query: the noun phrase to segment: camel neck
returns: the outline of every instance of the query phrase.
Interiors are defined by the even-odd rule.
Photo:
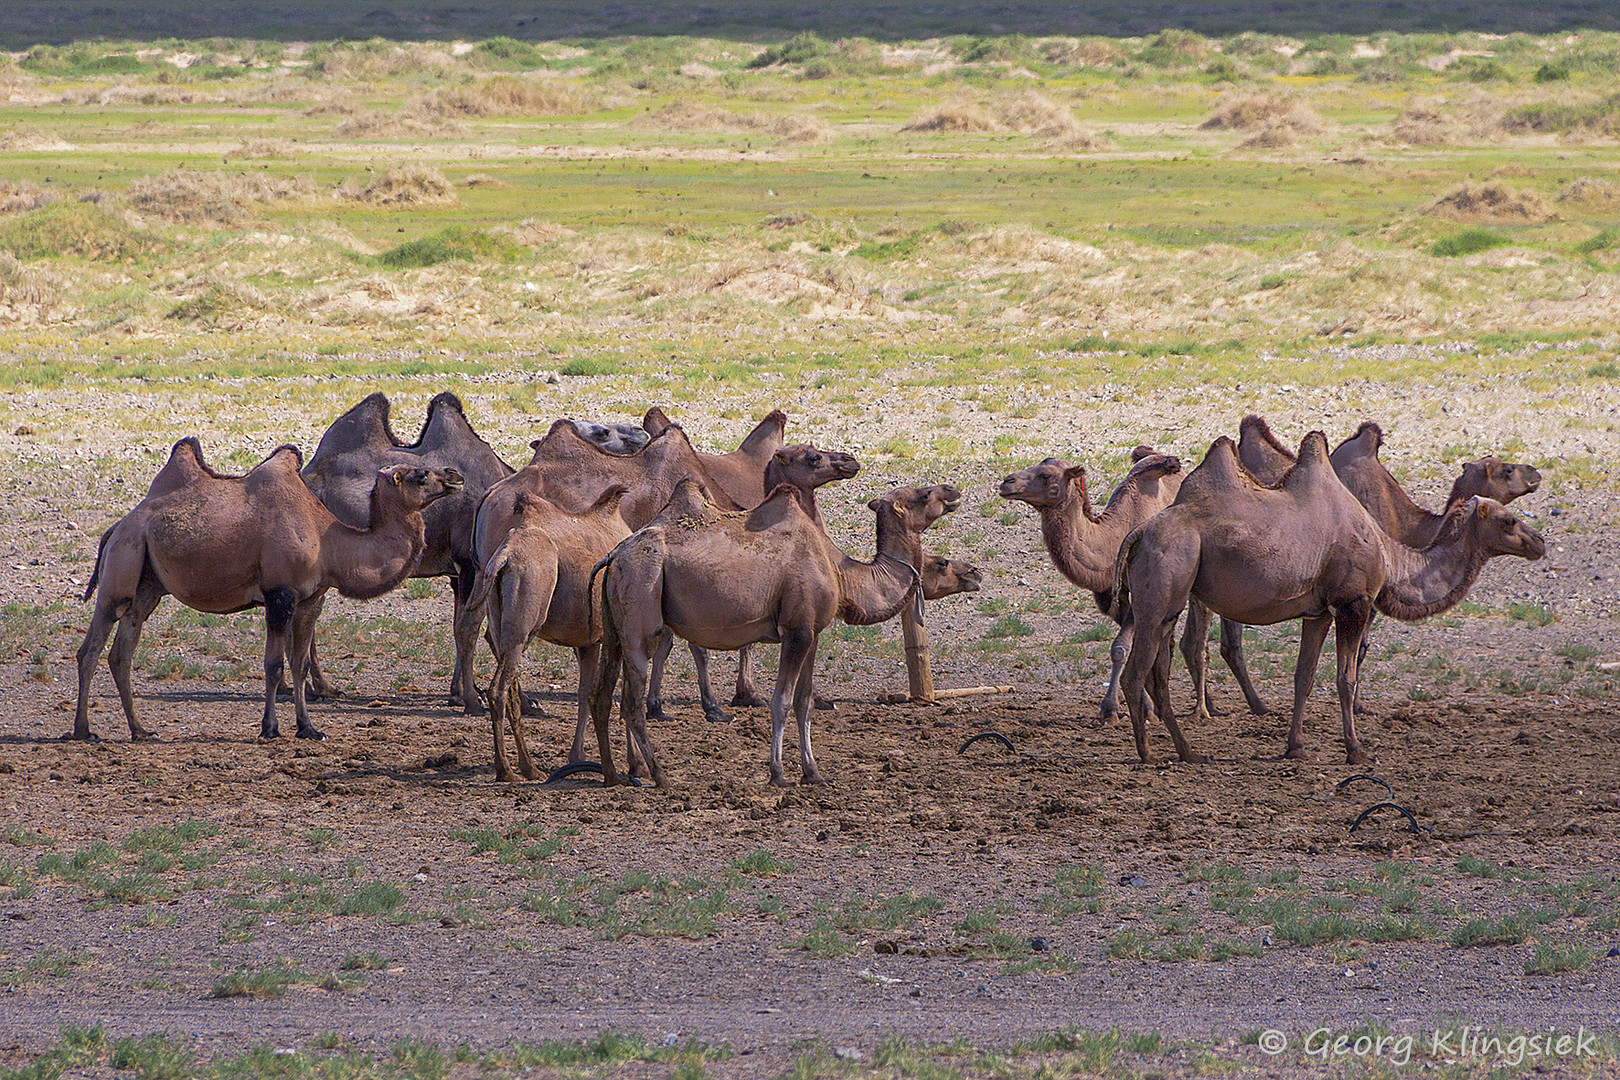
[[[885,621],[899,614],[912,597],[919,583],[917,568],[922,558],[920,538],[895,520],[886,509],[878,513],[876,556],[873,562],[863,562],[844,554],[838,569],[842,585],[838,618],[852,625],[869,625]]]
[[[1123,532],[1114,537],[1107,527],[1108,521],[1093,514],[1084,489],[1072,489],[1069,497],[1060,505],[1040,508],[1042,536],[1050,558],[1056,568],[1075,585],[1097,592],[1113,588],[1114,561]]]
[[[370,528],[361,531],[334,520],[325,547],[331,552],[326,569],[330,584],[346,597],[369,600],[396,587],[415,570],[425,549],[425,527],[421,511],[404,507],[379,484],[372,494]]]
[[[1447,528],[1443,522],[1440,535],[1429,547],[1419,550],[1389,539],[1385,546],[1386,581],[1374,602],[1379,612],[1404,621],[1414,621],[1445,611],[1459,603],[1472,587],[1490,556],[1478,543],[1472,531],[1461,524]]]

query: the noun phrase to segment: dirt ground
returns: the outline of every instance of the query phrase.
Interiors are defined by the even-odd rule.
[[[904,687],[899,659],[832,669],[827,686],[840,705],[813,720],[825,789],[774,790],[766,782],[768,713],[744,708],[733,725],[704,722],[685,674],[675,676],[675,722],[653,729],[673,789],[605,791],[588,779],[551,786],[493,782],[488,724],[452,709],[425,668],[393,690],[378,667],[346,680],[349,696],[313,706],[326,742],[259,741],[256,659],[239,680],[136,677],[137,704],[162,741],[131,744],[104,666],[95,685],[95,743],[69,743],[73,689],[64,664],[49,683],[31,677],[26,647],[0,673],[0,1065],[22,1063],[55,1043],[64,1025],[99,1023],[118,1036],[173,1032],[206,1058],[263,1043],[299,1049],[330,1033],[363,1050],[413,1036],[452,1046],[585,1038],[605,1029],[729,1044],[737,1056],[709,1067],[714,1075],[780,1075],[808,1045],[871,1051],[886,1036],[996,1048],[1069,1027],[1152,1031],[1207,1047],[1238,1066],[1313,1067],[1297,1044],[1312,1029],[1380,1025],[1398,1033],[1473,1022],[1510,1030],[1620,1031],[1620,772],[1620,732],[1604,667],[1615,642],[1607,493],[1564,491],[1557,516],[1527,497],[1553,553],[1544,563],[1494,562],[1473,599],[1487,609],[1521,599],[1560,607],[1556,624],[1540,628],[1497,617],[1382,631],[1385,639],[1472,657],[1484,682],[1414,697],[1395,673],[1372,667],[1360,731],[1380,761],[1369,771],[1344,766],[1330,681],[1318,685],[1306,731],[1315,762],[1281,761],[1290,664],[1261,683],[1274,714],[1251,717],[1229,681],[1216,687],[1225,715],[1187,727],[1211,765],[1138,764],[1126,726],[1092,727],[1100,686],[1056,681],[1053,657],[968,649],[990,620],[964,596],[935,605],[938,685],[1013,684],[1014,691],[932,705],[879,705],[878,694]],[[1280,931],[1276,915],[1235,910],[1221,889],[1237,876],[1257,899],[1296,897],[1307,913],[1342,914],[1358,927],[1312,942]],[[985,588],[1016,599],[1056,576],[1028,534]],[[543,763],[560,762],[573,723],[570,695],[553,688],[529,736]],[[1547,915],[1515,944],[1457,946],[1460,927],[1535,909]],[[295,973],[282,996],[220,993],[226,976],[277,969]],[[386,602],[440,635],[449,603],[399,595]],[[26,599],[28,532],[12,527],[8,600]],[[1386,809],[1350,832],[1359,813],[1387,797],[1374,781],[1336,784],[1372,771],[1421,828]],[[1397,941],[1365,928],[1396,912],[1426,928]],[[1553,974],[1525,973],[1539,947],[1581,957]],[[1548,673],[1579,664],[1594,692],[1566,694]],[[1289,1035],[1291,1049],[1274,1061],[1249,1042],[1269,1028]],[[154,862],[150,829],[193,829]],[[373,884],[399,890],[377,909],[345,903]],[[1380,907],[1383,884],[1410,887],[1403,901]],[[1498,672],[1510,669],[1546,676],[1510,686]],[[1053,619],[1088,628],[1098,616],[1071,612]],[[1190,702],[1179,666],[1175,685],[1184,721]],[[1154,1068],[1182,1073],[1173,1054]]]

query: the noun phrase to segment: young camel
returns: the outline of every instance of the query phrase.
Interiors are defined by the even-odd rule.
[[[395,465],[457,469],[464,481],[462,489],[434,503],[424,514],[427,544],[413,577],[449,577],[455,617],[459,617],[472,587],[477,565],[472,546],[472,516],[487,489],[514,471],[470,426],[459,398],[449,391],[433,396],[416,442],[405,444],[390,427],[390,400],[380,392],[367,396],[331,424],[301,473],[310,490],[341,522],[358,529],[368,528],[372,490],[378,470]],[[337,697],[321,671],[312,642],[308,668],[310,683],[319,697]],[[459,673],[452,673],[450,703],[458,703]]]
[[[999,489],[1001,498],[1026,502],[1040,514],[1042,539],[1053,565],[1074,584],[1092,592],[1101,612],[1110,613],[1119,545],[1132,530],[1174,502],[1183,480],[1179,459],[1139,446],[1133,453],[1133,465],[1100,514],[1093,511],[1086,484],[1086,470],[1052,457],[1004,478]],[[1135,629],[1128,609],[1115,619],[1120,628],[1111,647],[1112,674],[1100,710],[1099,723],[1117,719],[1119,678]],[[1251,709],[1258,714],[1267,711],[1253,686],[1241,654],[1231,654],[1222,645]],[[1210,711],[1204,686],[1198,685],[1198,716],[1208,716]],[[1190,636],[1183,641],[1184,650],[1191,647]]]
[[[1431,512],[1417,504],[1378,458],[1385,438],[1379,425],[1368,420],[1329,454],[1334,472],[1389,537],[1409,547],[1424,549],[1434,542],[1451,510],[1474,496],[1483,496],[1505,505],[1539,488],[1540,472],[1530,465],[1506,462],[1493,456],[1467,462],[1454,482],[1441,513]],[[1241,420],[1237,452],[1240,463],[1263,484],[1273,485],[1295,465],[1295,454],[1282,445],[1263,418],[1252,413]],[[1204,649],[1189,653],[1184,646],[1197,635],[1199,643],[1206,640],[1208,618],[1190,618],[1183,648],[1195,687],[1203,686],[1207,667]],[[1242,625],[1222,620],[1221,645],[1224,657],[1230,641],[1241,663]],[[1365,636],[1360,659],[1366,658]]]
[[[488,618],[497,660],[496,678],[491,690],[498,779],[510,779],[501,746],[501,712],[520,708],[516,680],[527,641],[535,638],[575,648],[580,662],[580,713],[568,761],[585,761],[586,689],[594,672],[602,625],[599,596],[588,603],[590,568],[630,532],[618,512],[626,488],[615,484],[586,515],[568,515],[540,496],[526,495],[517,503],[518,521],[483,567],[472,603],[488,602]],[[807,444],[777,450],[766,469],[773,482],[795,490],[804,504],[814,508],[814,490],[823,484],[853,476],[860,466],[851,455],[825,452]],[[534,778],[517,715],[511,717],[522,775]],[[637,774],[641,759],[633,742],[628,750],[632,776]]]
[[[631,533],[618,512],[627,488],[614,484],[583,514],[569,514],[539,495],[524,494],[514,508],[517,521],[483,567],[469,603],[485,608],[497,664],[490,694],[496,780],[504,783],[514,779],[504,752],[503,722],[510,725],[516,747],[518,771],[529,780],[537,776],[526,747],[516,682],[528,642],[533,638],[575,649],[579,672],[579,716],[569,761],[583,760],[584,733],[588,717],[588,689],[596,673],[602,625],[600,597],[590,597],[590,571],[598,560]]]
[[[243,477],[222,476],[207,466],[195,437],[178,441],[145,498],[103,535],[85,600],[95,595],[94,615],[78,653],[79,690],[73,738],[89,739],[88,694],[96,663],[115,624],[118,631],[108,659],[133,739],[155,738],[136,718],[130,683],[130,665],[145,621],[165,594],[198,611],[227,614],[262,605],[266,610],[265,698],[260,737],[277,738],[276,693],[288,655],[291,659],[298,738],[324,739],[308,719],[303,679],[312,631],[328,589],[365,600],[396,588],[414,570],[426,547],[423,509],[463,487],[457,470],[394,465],[374,477],[367,529],[354,529],[335,518],[299,479],[300,453],[285,445]]]
[[[729,650],[760,641],[781,643],[778,675],[772,698],[771,783],[786,787],[782,755],[789,699],[797,722],[803,784],[823,783],[812,750],[809,726],[817,635],[837,618],[858,626],[889,620],[917,597],[920,535],[934,520],[960,505],[961,492],[947,485],[898,488],[868,504],[876,516],[876,559],[869,563],[853,559],[836,546],[791,489],[779,486],[758,507],[743,513],[725,513],[709,503],[696,483],[683,482],[659,517],[603,559],[606,618],[602,658],[590,705],[607,783],[616,783],[607,731],[615,675],[623,668],[621,706],[631,738],[644,748],[655,784],[668,786],[645,733],[645,690],[651,649],[663,627],[705,648]]]
[[[1240,465],[1235,444],[1223,436],[1184,483],[1181,501],[1139,528],[1122,544],[1117,565],[1116,605],[1130,604],[1139,628],[1124,671],[1125,701],[1130,709],[1137,752],[1143,762],[1155,760],[1146,747],[1145,691],[1169,732],[1181,761],[1200,763],[1210,759],[1192,751],[1175,718],[1168,695],[1169,639],[1178,611],[1193,597],[1221,616],[1252,626],[1303,618],[1293,714],[1285,757],[1306,758],[1302,735],[1304,709],[1328,629],[1336,628],[1340,714],[1348,763],[1371,764],[1374,759],[1356,739],[1352,700],[1359,673],[1359,647],[1374,608],[1401,620],[1423,619],[1461,601],[1490,557],[1507,553],[1537,560],[1546,550],[1541,536],[1492,499],[1474,497],[1450,512],[1435,543],[1420,551],[1390,539],[1336,476],[1322,432],[1311,432],[1301,445],[1295,466],[1273,488],[1261,484]]]

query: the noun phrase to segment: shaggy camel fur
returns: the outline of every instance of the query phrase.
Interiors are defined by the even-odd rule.
[[[1176,616],[1191,597],[1222,616],[1250,626],[1303,618],[1287,757],[1306,757],[1302,736],[1304,709],[1328,629],[1337,629],[1339,707],[1348,763],[1373,763],[1354,733],[1353,700],[1365,627],[1374,609],[1404,620],[1424,618],[1460,602],[1489,558],[1508,553],[1535,560],[1545,552],[1542,537],[1493,500],[1474,497],[1450,512],[1435,543],[1420,551],[1391,539],[1335,475],[1322,432],[1311,432],[1300,446],[1295,466],[1273,488],[1261,484],[1240,465],[1235,444],[1223,436],[1184,483],[1180,501],[1136,530],[1120,548],[1115,605],[1130,604],[1139,629],[1126,664],[1124,699],[1131,712],[1136,749],[1142,761],[1153,761],[1146,744],[1145,691],[1169,732],[1181,761],[1202,762],[1209,759],[1193,752],[1174,717],[1168,693],[1169,641]]]
[[[465,481],[462,489],[436,502],[424,513],[427,546],[413,577],[449,577],[457,618],[472,587],[477,565],[472,543],[473,514],[488,488],[513,471],[471,427],[458,396],[444,391],[432,398],[417,441],[406,444],[391,429],[389,399],[380,392],[367,396],[331,424],[302,471],[303,480],[333,515],[350,527],[368,528],[371,494],[378,469],[398,465],[457,469]],[[336,696],[319,667],[312,643],[308,669],[311,684],[321,697]],[[450,690],[451,704],[457,703],[460,673],[453,673]]]
[[[573,420],[572,424],[580,436],[610,454],[623,455],[634,453],[646,445],[650,437],[649,432],[641,426],[626,422],[607,424],[598,422]]]
[[[514,507],[516,522],[482,569],[469,604],[487,607],[488,624],[497,663],[490,695],[496,780],[507,783],[513,779],[504,751],[503,722],[510,724],[516,748],[518,771],[528,780],[537,777],[524,739],[517,679],[528,642],[533,638],[575,649],[579,672],[579,716],[569,761],[583,760],[584,734],[588,718],[587,693],[596,672],[602,625],[600,597],[590,596],[591,568],[630,532],[618,512],[626,487],[614,484],[583,514],[569,514],[539,495],[524,494]]]
[[[486,562],[518,519],[515,508],[522,495],[539,494],[567,513],[587,512],[608,488],[618,484],[628,489],[620,505],[620,515],[633,530],[647,523],[666,502],[678,481],[692,477],[727,508],[736,509],[703,468],[683,430],[674,425],[651,439],[643,449],[630,455],[611,455],[580,436],[569,419],[556,420],[545,436],[532,442],[533,457],[522,469],[492,486],[478,507],[473,523],[474,568]],[[462,702],[467,715],[482,715],[484,710],[474,682],[473,654],[484,613],[468,606],[457,616],[455,639]]]
[[[102,536],[95,570],[84,597],[95,595],[95,610],[78,656],[79,692],[73,738],[90,738],[88,692],[97,661],[115,624],[119,628],[108,659],[133,739],[154,737],[137,721],[130,686],[130,666],[144,622],[165,594],[201,612],[230,613],[261,605],[266,609],[265,696],[261,737],[278,737],[275,697],[287,657],[291,655],[297,736],[324,738],[309,722],[304,694],[303,673],[313,629],[328,588],[364,600],[394,589],[415,569],[426,547],[423,509],[462,488],[457,470],[394,465],[374,475],[367,530],[343,524],[315,498],[299,477],[300,453],[285,445],[243,477],[222,476],[207,466],[196,438],[178,441],[145,498]]]
[[[854,560],[835,545],[791,488],[777,487],[756,509],[729,514],[713,506],[696,483],[683,482],[659,517],[603,559],[606,618],[602,660],[592,694],[591,709],[607,783],[616,782],[607,730],[615,674],[623,670],[621,705],[632,740],[644,747],[655,784],[667,785],[645,733],[645,693],[651,647],[664,628],[706,648],[731,650],[753,642],[780,642],[780,663],[772,701],[771,783],[786,787],[782,753],[789,698],[797,721],[803,784],[821,784],[810,740],[809,721],[817,635],[837,618],[858,626],[889,620],[917,596],[921,534],[935,519],[960,505],[961,493],[946,484],[927,488],[901,487],[868,504],[876,515],[877,557],[870,563]]]
[[[773,410],[758,422],[735,451],[718,455],[698,451],[698,457],[708,474],[738,507],[748,508],[758,505],[771,489],[769,483],[762,483],[764,470],[772,455],[783,446],[787,417],[781,410]],[[644,414],[642,426],[655,437],[674,424],[661,409],[654,406]]]
[[[1026,502],[1040,514],[1042,539],[1053,564],[1072,583],[1093,593],[1100,611],[1110,613],[1119,545],[1132,530],[1171,504],[1176,498],[1183,480],[1179,459],[1140,445],[1133,453],[1133,465],[1100,514],[1093,511],[1087,487],[1085,469],[1052,457],[1004,478],[998,488],[1001,498]],[[1127,609],[1116,620],[1120,626],[1111,648],[1112,673],[1100,710],[1100,722],[1108,722],[1118,717],[1118,690],[1121,671],[1134,634],[1134,622]],[[1223,640],[1222,654],[1227,657],[1253,712],[1266,712],[1239,653],[1230,655]],[[1205,688],[1199,683],[1197,698],[1199,716],[1210,715]],[[1190,636],[1183,641],[1184,651],[1193,647]]]

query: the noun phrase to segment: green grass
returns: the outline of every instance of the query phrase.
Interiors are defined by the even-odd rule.
[[[1441,239],[1432,244],[1429,249],[1430,254],[1441,257],[1458,257],[1481,252],[1510,243],[1508,239],[1498,234],[1485,229],[1474,228],[1466,230]]]

